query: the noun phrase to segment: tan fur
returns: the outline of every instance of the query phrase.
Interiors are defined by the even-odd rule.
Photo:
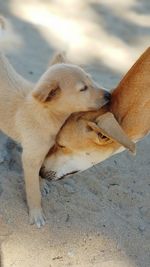
[[[116,153],[122,152],[122,145],[125,145],[119,131],[114,132],[114,119],[112,120],[106,121],[106,126],[98,123],[99,119],[109,112],[112,112],[122,128],[125,134],[134,141],[137,141],[149,133],[150,129],[150,48],[148,48],[142,56],[138,60],[129,71],[112,94],[111,102],[103,108],[94,112],[88,112],[72,115],[63,126],[57,136],[55,146],[54,148],[50,150],[44,163],[41,173],[43,176],[54,179],[58,179],[67,174],[77,171],[83,170],[97,163],[102,161]],[[134,152],[134,146],[131,142],[132,149]],[[128,141],[126,147],[130,147]],[[113,131],[113,136],[110,135]],[[116,138],[117,142],[114,141]]]
[[[20,142],[23,148],[22,159],[25,179],[27,200],[29,209],[30,219],[30,223],[36,223],[39,228],[45,221],[41,207],[41,197],[39,181],[39,171],[43,161],[50,147],[54,145],[56,135],[58,131],[67,118],[72,112],[76,112],[81,110],[85,111],[97,108],[108,102],[108,96],[105,91],[98,86],[93,81],[84,70],[77,66],[72,64],[57,64],[50,66],[35,85],[23,79],[12,67],[4,55],[0,52],[0,127],[7,135]],[[85,86],[87,86],[89,90],[83,91],[82,90]],[[2,17],[0,21],[1,24]]]

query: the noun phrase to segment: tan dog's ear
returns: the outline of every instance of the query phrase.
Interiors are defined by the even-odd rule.
[[[49,66],[56,64],[65,63],[69,62],[67,61],[65,52],[59,52],[61,53],[56,53],[50,61],[49,64]]]
[[[44,81],[40,81],[37,85],[35,89],[32,94],[33,97],[42,102],[45,102],[50,101],[55,97],[59,95],[61,90],[57,81],[50,81],[49,83],[43,80]]]
[[[96,123],[92,122],[88,122],[88,126],[93,129],[96,133],[101,133],[111,139],[119,143],[128,149],[133,153],[135,154],[136,151],[135,146],[135,145],[129,138],[125,133],[117,121],[112,113],[108,112],[100,116],[96,119]]]

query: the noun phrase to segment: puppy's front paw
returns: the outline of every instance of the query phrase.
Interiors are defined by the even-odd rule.
[[[44,215],[42,210],[40,209],[32,209],[31,211],[30,209],[29,216],[29,220],[30,224],[37,224],[35,225],[39,228],[45,225],[46,219]]]

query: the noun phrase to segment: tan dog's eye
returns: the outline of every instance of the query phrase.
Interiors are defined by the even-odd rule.
[[[81,90],[80,88],[80,92],[82,92],[88,90],[88,86],[86,84]]]
[[[101,139],[105,140],[105,141],[110,139],[101,133],[98,133],[98,137]]]

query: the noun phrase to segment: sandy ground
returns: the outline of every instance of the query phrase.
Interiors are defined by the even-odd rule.
[[[76,267],[150,267],[150,147],[150,137],[146,137],[137,147],[137,157],[132,157],[126,152],[119,154],[87,171],[68,179],[50,183],[50,194],[43,199],[44,209],[47,216],[47,225],[39,231],[35,226],[29,226],[25,199],[24,184],[20,159],[20,148],[1,133],[0,138],[0,225],[1,261],[2,267],[67,267],[71,266]],[[2,14],[10,18],[20,39],[20,45],[15,54],[9,52],[8,57],[19,72],[31,81],[36,81],[44,70],[53,51],[63,49],[68,51],[68,57],[76,62],[84,65],[104,87],[111,88],[117,84],[126,71],[149,44],[150,38],[150,0],[129,0],[124,1],[108,0],[98,1],[86,0],[38,1],[0,0],[0,10]]]

